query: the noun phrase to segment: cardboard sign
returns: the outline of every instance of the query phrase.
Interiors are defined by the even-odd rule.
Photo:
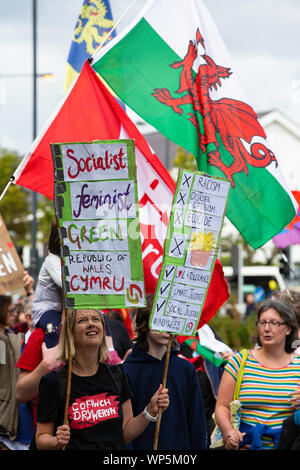
[[[19,290],[23,288],[23,278],[24,268],[6,227],[3,219],[0,214],[0,295],[10,295]]]
[[[62,247],[63,268],[62,273],[66,307],[81,309],[90,308],[116,308],[145,306],[145,294],[140,233],[134,143],[132,139],[88,142],[51,144],[51,148],[55,171],[55,208],[56,216],[59,221],[59,230]]]
[[[230,184],[227,179],[208,176],[201,172],[180,170],[174,196],[170,222],[164,248],[164,257],[161,271],[156,290],[154,302],[149,325],[151,329],[186,336],[195,336],[211,278],[219,246],[221,230],[226,210]]]

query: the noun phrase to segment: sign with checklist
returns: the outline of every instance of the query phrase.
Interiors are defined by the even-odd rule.
[[[164,257],[161,271],[157,286],[149,324],[150,329],[178,335],[195,336],[218,252],[222,226],[226,210],[230,186],[230,182],[226,178],[213,177],[200,172],[180,170],[173,200],[171,216],[164,248]]]

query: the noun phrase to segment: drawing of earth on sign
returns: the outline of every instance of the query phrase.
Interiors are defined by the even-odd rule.
[[[216,244],[216,235],[212,232],[199,231],[193,232],[192,230],[190,241],[187,252],[187,256],[185,265],[189,265],[195,268],[204,269],[209,269],[215,252]]]

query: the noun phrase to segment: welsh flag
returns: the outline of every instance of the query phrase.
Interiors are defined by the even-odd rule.
[[[56,111],[49,119],[44,128],[34,142],[14,174],[15,182],[19,185],[40,193],[53,200],[54,190],[54,174],[50,143],[61,142],[84,141],[131,138],[135,140],[135,151],[136,155],[140,221],[143,263],[146,293],[154,293],[159,275],[163,257],[163,247],[169,221],[169,217],[175,185],[167,171],[121,106],[107,89],[87,61],[71,87]],[[227,299],[229,295],[221,263],[217,260],[201,318],[201,322],[207,322]]]
[[[295,216],[297,204],[288,188],[262,128],[253,109],[249,104],[222,40],[209,13],[201,0],[149,0],[130,26],[94,55],[92,66],[122,101],[169,139],[193,154],[196,158],[198,169],[212,175],[227,177],[232,186],[226,215],[250,245],[256,249],[264,244],[283,229]]]

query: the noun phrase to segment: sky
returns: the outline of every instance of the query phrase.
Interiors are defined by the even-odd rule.
[[[205,4],[214,20],[226,46],[241,80],[250,103],[257,113],[277,108],[300,126],[300,62],[299,58],[300,30],[300,0],[205,0]],[[32,0],[15,0],[11,2],[0,0],[0,147],[16,151],[21,155],[25,154],[33,140],[32,71]],[[82,4],[84,0],[37,0],[37,73],[51,72],[55,77],[50,83],[38,78],[37,111],[37,130],[38,134],[62,100],[66,62],[70,48],[73,32]],[[133,0],[111,0],[114,21],[118,20]],[[136,0],[134,6],[118,26],[117,32],[122,30],[144,4],[146,0]],[[5,76],[12,73],[13,77]]]

